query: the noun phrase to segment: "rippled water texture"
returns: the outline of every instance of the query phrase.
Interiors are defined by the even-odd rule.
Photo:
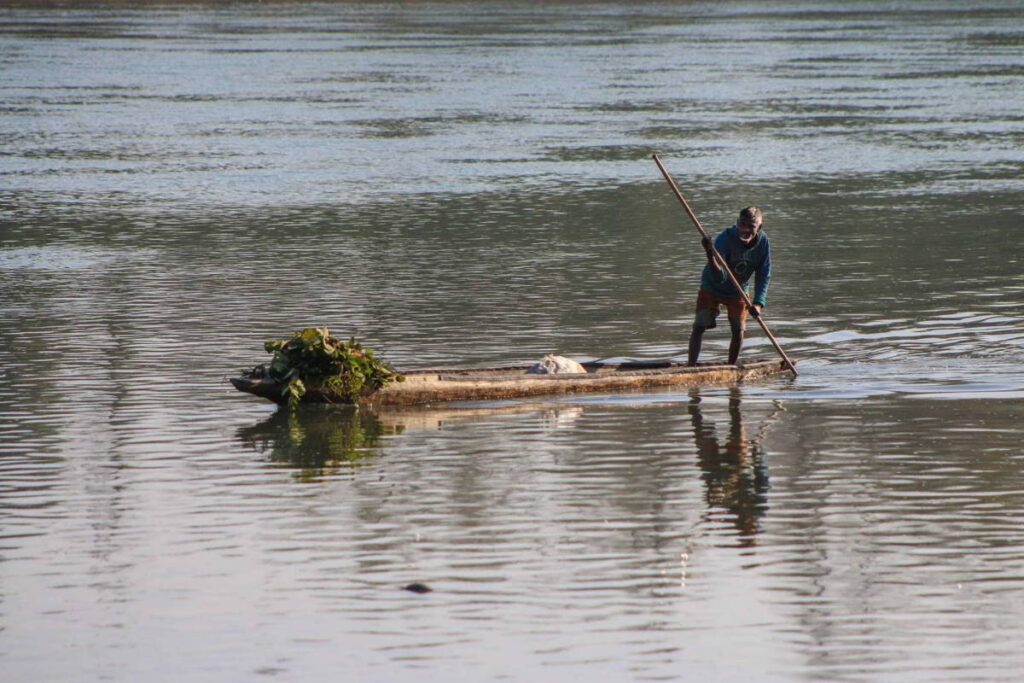
[[[1024,203],[1024,19],[1019,2],[923,2],[257,4],[0,9],[0,677],[4,680],[629,680],[1009,680],[1024,667],[1024,394],[1020,208]],[[694,231],[649,157],[659,153],[710,232],[729,226],[742,205],[763,206],[775,265],[766,318],[802,374],[735,387],[357,412],[308,409],[292,414],[233,391],[225,378],[264,359],[262,344],[310,324],[357,336],[398,368],[523,363],[555,351],[579,358],[676,357],[684,350],[703,256]],[[724,358],[727,334],[709,331],[703,358]],[[770,357],[773,348],[754,330],[744,355]]]

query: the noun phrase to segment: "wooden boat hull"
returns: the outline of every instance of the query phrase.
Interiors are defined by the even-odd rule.
[[[692,367],[682,363],[665,361],[612,363],[584,363],[587,373],[552,375],[526,374],[527,366],[479,369],[433,369],[404,372],[405,381],[393,383],[360,399],[360,403],[376,405],[409,405],[468,400],[494,400],[591,392],[613,393],[668,386],[688,386],[729,384],[789,372],[781,360],[757,360],[735,365],[716,365],[704,364]],[[231,382],[238,390],[268,399],[282,405],[287,402],[278,383],[268,379],[231,378]],[[315,403],[337,403],[333,397],[314,388],[308,388],[302,402]]]

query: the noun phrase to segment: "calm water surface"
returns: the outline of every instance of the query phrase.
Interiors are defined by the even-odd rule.
[[[279,4],[0,9],[0,673],[4,680],[654,680],[1008,680],[1024,668],[1024,394],[1020,208],[1024,201],[1024,14],[1018,1],[926,2],[525,3]],[[355,413],[313,409],[290,414],[233,391],[225,378],[263,359],[262,343],[312,324],[359,337],[399,368],[527,362],[554,351],[582,358],[678,356],[685,346],[702,257],[695,234],[649,158],[659,152],[710,231],[722,230],[747,203],[765,208],[775,265],[766,318],[801,370],[801,377],[730,387]],[[727,339],[710,332],[704,357],[724,357]],[[759,332],[748,341],[747,358],[772,354]],[[434,589],[422,596],[401,589],[414,581]]]

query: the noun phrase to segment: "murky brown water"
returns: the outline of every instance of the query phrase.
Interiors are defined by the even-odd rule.
[[[1024,666],[1024,401],[1020,218],[1024,156],[1024,17],[1017,2],[925,3],[535,3],[285,4],[0,11],[0,670],[5,680],[436,680],[457,674],[476,680],[651,679],[1008,680]],[[802,375],[744,386],[354,414],[310,409],[291,416],[231,390],[225,377],[262,359],[262,342],[311,324],[358,336],[398,367],[494,364],[533,360],[552,350],[583,358],[676,356],[684,349],[702,257],[693,231],[649,158],[659,152],[709,230],[720,230],[748,203],[765,207],[775,266],[767,318]],[[726,354],[720,329],[706,343],[706,358]],[[757,334],[746,355],[769,356],[772,348]],[[422,596],[401,589],[414,581],[434,589]]]

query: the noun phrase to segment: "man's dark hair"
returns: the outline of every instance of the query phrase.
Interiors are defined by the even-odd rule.
[[[753,206],[748,206],[741,210],[739,216],[739,222],[750,223],[754,222],[758,219],[760,219],[763,225],[764,216],[762,211],[759,207]]]

